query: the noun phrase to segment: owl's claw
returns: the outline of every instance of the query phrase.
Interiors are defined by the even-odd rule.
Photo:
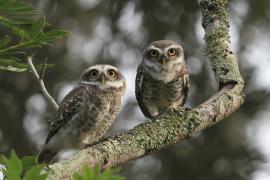
[[[173,113],[177,111],[178,110],[174,107],[171,107],[167,108],[168,109],[164,112],[167,113]]]
[[[175,113],[180,111],[181,112],[188,111],[192,109],[188,107],[181,107],[177,108],[173,107],[169,107],[165,112],[166,113]]]
[[[45,167],[45,170],[50,172],[54,174],[56,173],[53,169],[49,167],[49,165],[48,163]]]
[[[92,143],[86,144],[85,143],[84,148],[87,148],[95,145],[101,142],[102,141],[103,141],[105,140],[109,138],[107,137],[102,137],[100,140]]]
[[[91,147],[92,144],[85,144],[84,147],[84,149],[90,147]]]

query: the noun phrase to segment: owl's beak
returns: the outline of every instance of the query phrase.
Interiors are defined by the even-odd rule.
[[[162,56],[160,60],[160,63],[163,65],[165,65],[168,61],[165,56]]]
[[[106,80],[105,76],[102,72],[101,76],[101,80],[102,84],[105,84]]]

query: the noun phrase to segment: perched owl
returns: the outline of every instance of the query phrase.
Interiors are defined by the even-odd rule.
[[[62,101],[56,114],[55,121],[51,124],[48,135],[43,148],[39,154],[37,160],[38,163],[50,163],[51,161],[58,152],[65,149],[79,149],[84,148],[85,145],[94,143],[100,139],[111,126],[119,110],[121,101],[121,97],[124,93],[126,84],[123,76],[118,69],[110,65],[96,65],[90,67],[83,72],[76,86]]]
[[[147,46],[143,53],[143,57],[142,61],[138,67],[137,72],[135,87],[136,98],[139,105],[142,111],[145,116],[150,118],[161,114],[165,112],[171,112],[180,107],[184,104],[188,95],[189,87],[189,83],[188,72],[185,64],[183,48],[180,45],[173,41],[167,40],[159,40],[161,41],[156,41]]]

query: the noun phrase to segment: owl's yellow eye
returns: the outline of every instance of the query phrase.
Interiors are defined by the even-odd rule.
[[[168,50],[168,55],[170,56],[174,56],[176,54],[176,50],[172,48]]]
[[[116,76],[116,72],[112,69],[111,69],[107,71],[107,75],[111,78],[115,78]]]
[[[151,50],[150,52],[150,56],[153,57],[157,57],[159,53],[158,52],[157,50]]]
[[[89,74],[90,78],[93,79],[97,77],[98,75],[98,71],[96,70],[91,70]]]

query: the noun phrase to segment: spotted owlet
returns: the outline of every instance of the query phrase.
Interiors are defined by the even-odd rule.
[[[39,154],[37,160],[38,163],[50,163],[51,161],[58,152],[65,149],[79,149],[84,148],[85,145],[94,143],[100,139],[111,126],[119,110],[121,101],[121,97],[124,93],[126,84],[123,76],[118,69],[110,65],[96,65],[90,67],[83,72],[76,86],[62,101],[56,114],[55,120],[50,126],[48,135],[43,148]]]
[[[189,87],[189,83],[188,74],[184,59],[184,54],[183,49],[180,45],[173,41],[167,40],[160,40],[152,43],[147,46],[143,53],[143,57],[142,61],[138,67],[135,86],[136,99],[142,111],[145,116],[150,118],[161,114],[165,112],[170,112],[175,110],[182,106],[185,102],[188,94]]]

